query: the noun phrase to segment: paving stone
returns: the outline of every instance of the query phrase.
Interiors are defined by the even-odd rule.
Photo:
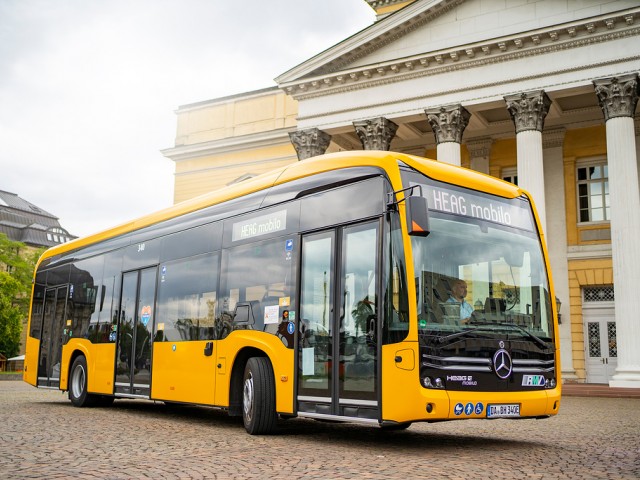
[[[564,397],[559,416],[544,420],[472,420],[412,425],[408,430],[391,432],[365,426],[294,419],[280,423],[279,435],[258,437],[246,434],[241,421],[214,409],[195,407],[170,408],[161,403],[138,400],[118,400],[109,408],[77,409],[60,392],[36,389],[20,381],[0,382],[0,479],[52,478],[97,479],[284,479],[416,479],[429,478],[458,479],[481,478],[504,479],[640,479],[640,398]]]

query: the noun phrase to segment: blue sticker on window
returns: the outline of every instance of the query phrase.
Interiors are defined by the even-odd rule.
[[[293,249],[293,239],[287,239],[285,243],[285,251],[292,251]]]
[[[293,334],[295,330],[295,326],[293,322],[289,321],[287,325],[287,331],[289,334]]]

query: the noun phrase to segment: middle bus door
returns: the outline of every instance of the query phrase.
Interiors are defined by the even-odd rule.
[[[297,400],[298,414],[302,416],[318,417],[335,416],[377,420],[379,415],[377,371],[378,347],[377,337],[378,323],[377,301],[378,275],[378,243],[379,221],[341,227],[303,236],[301,277],[300,320],[298,347],[298,387]]]
[[[152,332],[153,332],[157,268],[153,267],[129,272],[123,274],[121,302],[119,313],[118,340],[116,352],[116,367],[115,392],[132,396],[149,397],[150,393],[151,372]]]

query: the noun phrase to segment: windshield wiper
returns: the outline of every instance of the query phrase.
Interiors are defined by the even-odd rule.
[[[470,325],[487,326],[493,326],[506,327],[517,330],[533,340],[540,345],[545,348],[549,348],[548,343],[543,340],[530,332],[524,328],[518,325],[511,323],[507,323],[501,322],[497,323],[485,322],[470,322]]]
[[[438,342],[440,343],[444,343],[448,341],[459,337],[466,336],[470,333],[474,333],[478,330],[475,329],[467,328],[463,330],[446,336],[444,336],[438,337]]]

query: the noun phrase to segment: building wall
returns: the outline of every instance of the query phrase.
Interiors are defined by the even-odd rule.
[[[177,111],[177,131],[174,148],[162,152],[176,161],[174,200],[177,203],[225,186],[234,182],[278,168],[297,160],[295,149],[289,140],[288,133],[296,129],[297,101],[275,87],[261,91],[182,106]]]

